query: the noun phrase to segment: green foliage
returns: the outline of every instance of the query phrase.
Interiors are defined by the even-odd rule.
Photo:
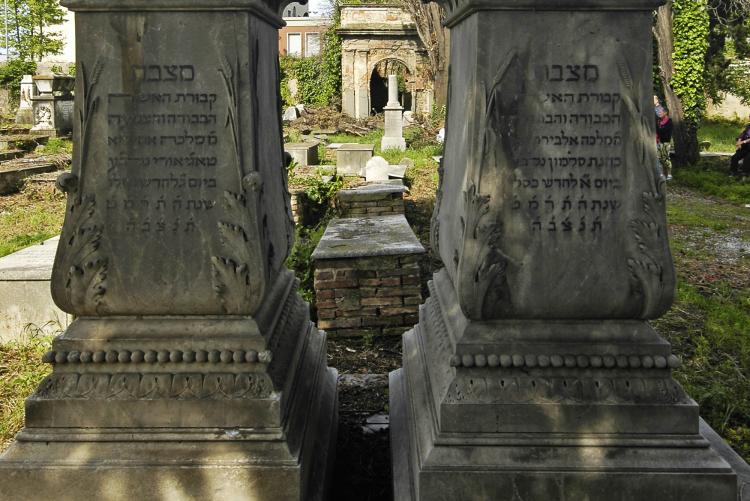
[[[53,31],[52,27],[62,24],[66,14],[59,4],[59,0],[8,0],[8,9],[9,39],[11,50],[22,60],[40,60],[47,55],[59,54],[63,48],[63,38],[61,32]]]
[[[750,103],[750,84],[748,68],[743,62],[750,56],[750,42],[748,28],[747,16],[750,12],[746,3],[744,7],[738,9],[732,7],[729,2],[721,0],[709,0],[710,30],[708,38],[709,43],[706,58],[706,92],[713,102],[722,102],[722,92],[730,92],[738,96],[745,104]]]
[[[13,101],[18,102],[20,98],[20,83],[24,75],[31,74],[35,74],[37,66],[35,62],[31,61],[26,61],[19,59],[12,59],[0,68],[0,87],[4,88],[9,90]]]
[[[301,103],[316,106],[327,105],[333,101],[338,94],[340,87],[340,80],[338,84],[328,71],[321,56],[304,58],[285,56],[280,58],[281,74],[282,78],[281,85],[281,92],[284,105],[289,106]],[[297,95],[294,99],[289,91],[288,82],[293,79],[297,80]]]
[[[47,143],[38,147],[35,152],[43,154],[56,154],[65,153],[72,154],[73,149],[73,145],[72,141],[66,139],[60,138],[50,138]]]
[[[686,121],[697,124],[702,117],[706,107],[705,86],[705,59],[708,48],[709,18],[706,6],[706,0],[674,0],[673,4],[674,72],[671,85],[682,104]]]
[[[318,244],[324,233],[331,216],[327,216],[320,223],[313,227],[309,228],[302,226],[298,226],[295,231],[295,242],[293,247],[286,262],[286,266],[294,271],[296,276],[300,282],[299,294],[307,301],[312,304],[314,301],[314,267],[312,261],[311,256]]]
[[[285,106],[290,106],[301,103],[316,106],[328,105],[338,101],[341,90],[341,40],[336,31],[340,24],[339,15],[339,10],[336,6],[333,24],[321,36],[321,55],[314,57],[301,58],[290,56],[284,56],[280,58],[281,77],[281,92],[282,100]],[[294,99],[289,91],[288,82],[295,78],[297,82],[297,95]]]

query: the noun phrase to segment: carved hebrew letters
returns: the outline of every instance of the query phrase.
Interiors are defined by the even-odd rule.
[[[623,143],[621,107],[622,98],[617,89],[609,88],[604,70],[597,64],[587,62],[580,64],[553,64],[544,66],[545,91],[528,94],[529,106],[541,110],[533,124],[533,136],[526,150],[531,154],[519,156],[518,166],[521,173],[514,176],[514,195],[511,208],[525,219],[528,230],[537,238],[545,238],[553,234],[579,234],[579,238],[594,242],[598,241],[595,234],[610,230],[613,218],[622,206],[622,161],[621,154]]]
[[[219,122],[216,106],[219,100],[217,93],[204,92],[195,87],[196,69],[190,65],[153,64],[145,66],[133,66],[133,78],[142,85],[141,92],[133,94],[112,93],[107,96],[108,106],[107,122],[109,129],[107,144],[109,149],[107,175],[112,187],[122,187],[124,192],[137,189],[138,197],[126,196],[107,199],[106,210],[128,210],[128,217],[121,221],[121,227],[125,232],[139,234],[192,233],[198,229],[195,216],[197,211],[212,211],[218,202],[216,171]]]

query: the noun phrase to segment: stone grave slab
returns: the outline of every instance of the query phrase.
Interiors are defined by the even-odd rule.
[[[70,316],[61,310],[54,304],[50,292],[50,282],[54,258],[59,240],[58,236],[14,253],[0,258],[0,342],[21,340],[30,327],[48,334],[54,333],[68,325],[71,320]]]
[[[292,159],[300,166],[305,167],[312,165],[316,165],[319,163],[318,152],[318,142],[305,142],[303,143],[286,143],[284,146],[284,150],[291,155]]]
[[[364,177],[366,164],[368,160],[372,158],[374,150],[374,145],[370,144],[345,143],[336,150],[337,160],[336,168],[338,175],[345,176],[355,176]]]

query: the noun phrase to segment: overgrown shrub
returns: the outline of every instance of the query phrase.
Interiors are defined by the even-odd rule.
[[[35,62],[31,61],[26,61],[18,59],[8,61],[5,65],[0,66],[0,87],[4,88],[9,90],[12,101],[17,104],[20,100],[20,84],[23,76],[28,74],[33,75],[36,73],[37,66]]]

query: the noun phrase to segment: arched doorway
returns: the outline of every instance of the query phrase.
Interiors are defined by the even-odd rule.
[[[388,91],[387,84],[389,75],[397,75],[399,84],[399,100],[402,107],[406,110],[412,110],[412,90],[413,84],[410,73],[407,66],[401,61],[397,59],[385,59],[377,63],[374,67],[370,76],[370,96],[371,114],[382,113],[385,106],[388,100]]]

